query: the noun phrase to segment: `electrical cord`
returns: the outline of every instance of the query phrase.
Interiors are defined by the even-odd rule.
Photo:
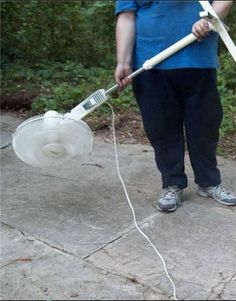
[[[115,114],[112,105],[109,103],[106,104],[110,107],[112,114],[112,126],[113,140],[115,153],[115,157],[116,165],[118,176],[120,180],[124,190],[125,195],[132,212],[134,224],[139,233],[145,238],[154,250],[161,260],[167,277],[169,280],[173,288],[173,296],[175,300],[178,300],[176,296],[176,287],[167,269],[165,260],[154,244],[152,242],[148,236],[141,230],[137,223],[136,215],[134,209],[134,208],[129,197],[125,184],[120,172],[120,171],[117,148],[117,142],[115,130]]]

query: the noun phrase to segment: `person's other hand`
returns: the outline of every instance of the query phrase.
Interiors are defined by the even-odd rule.
[[[115,80],[118,85],[119,85],[119,89],[121,90],[126,86],[131,83],[132,80],[127,78],[132,72],[131,66],[127,64],[123,64],[119,63],[116,68],[115,73]]]
[[[197,39],[199,42],[205,37],[209,34],[210,30],[209,25],[207,21],[203,19],[202,19],[198,21],[193,25],[192,29],[192,33],[197,37]]]

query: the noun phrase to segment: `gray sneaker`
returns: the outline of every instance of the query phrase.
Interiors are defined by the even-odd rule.
[[[163,190],[162,194],[158,202],[158,210],[166,212],[172,212],[174,211],[181,205],[182,201],[182,189],[175,185],[176,186],[170,186],[164,189]]]
[[[225,188],[221,185],[217,185],[219,186],[211,187],[204,187],[198,186],[197,194],[198,194],[203,197],[209,197],[214,199],[219,203],[223,205],[229,206],[233,206],[236,205],[236,196],[235,196]]]

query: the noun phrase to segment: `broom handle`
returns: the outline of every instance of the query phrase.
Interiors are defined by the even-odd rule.
[[[158,54],[150,59],[146,60],[141,68],[138,69],[126,78],[131,79],[135,77],[141,73],[146,70],[152,69],[153,67],[166,59],[182,49],[197,40],[197,37],[193,34],[191,33],[180,40],[174,44],[162,51]],[[105,91],[106,96],[107,95],[113,92],[119,87],[118,84],[116,84]]]

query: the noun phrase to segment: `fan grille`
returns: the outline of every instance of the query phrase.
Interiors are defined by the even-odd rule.
[[[76,120],[68,118],[61,114],[57,116],[47,117],[43,115],[39,115],[28,119],[18,126],[15,133],[13,134],[12,143],[14,151],[19,158],[26,163],[32,166],[36,166],[59,165],[75,158],[79,160],[84,161],[92,149],[93,136],[92,132],[86,123],[81,120]]]

